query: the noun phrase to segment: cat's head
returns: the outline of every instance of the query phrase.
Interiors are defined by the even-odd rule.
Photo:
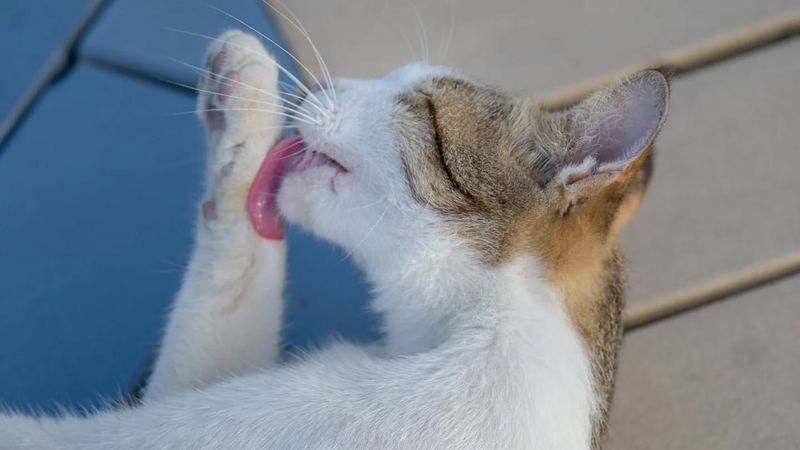
[[[391,257],[398,244],[408,247],[423,237],[443,250],[451,245],[470,249],[481,261],[493,266],[524,252],[534,255],[551,271],[605,255],[616,245],[615,234],[635,207],[644,188],[642,173],[652,143],[664,121],[670,89],[664,76],[656,71],[642,71],[599,91],[573,107],[559,112],[542,111],[534,102],[488,86],[444,68],[416,64],[400,68],[381,79],[364,80],[339,79],[315,94],[320,103],[313,107],[309,98],[302,107],[319,123],[300,123],[301,142],[295,140],[292,145],[305,147],[304,162],[293,161],[278,190],[277,205],[284,217],[341,246],[361,260]]]

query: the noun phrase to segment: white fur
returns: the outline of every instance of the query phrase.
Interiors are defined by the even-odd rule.
[[[197,248],[170,320],[155,371],[141,407],[103,412],[88,418],[37,419],[0,414],[0,448],[298,448],[503,448],[584,449],[590,446],[595,400],[588,356],[553,290],[541,280],[536,260],[527,256],[500,267],[488,267],[437,215],[414,202],[404,176],[398,147],[404,143],[393,130],[394,96],[436,69],[413,65],[378,81],[337,80],[337,102],[321,125],[305,125],[300,132],[311,146],[331,155],[351,171],[343,175],[326,166],[287,177],[277,201],[285,217],[344,247],[363,267],[374,288],[373,307],[384,315],[387,338],[379,353],[342,342],[287,365],[275,365],[285,251],[282,243],[259,240],[250,230],[236,184],[253,178],[246,160],[263,154],[264,144],[276,138],[254,124],[275,122],[274,118],[230,120],[224,136],[212,137],[212,168],[216,157],[229,159],[222,169],[212,169],[210,198],[215,199],[219,216],[198,225]],[[242,33],[229,33],[220,38],[242,48],[229,48],[234,69],[244,50],[264,52]],[[271,73],[272,62],[259,66],[261,77]]]

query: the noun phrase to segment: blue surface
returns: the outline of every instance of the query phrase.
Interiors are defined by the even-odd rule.
[[[90,30],[79,49],[79,53],[82,57],[111,63],[115,65],[129,67],[157,78],[194,85],[197,78],[196,71],[175,61],[176,60],[196,66],[201,65],[202,58],[209,43],[208,39],[179,32],[175,30],[211,36],[217,36],[226,29],[237,28],[252,32],[240,23],[214,8],[218,8],[243,21],[261,33],[279,42],[278,33],[260,0],[116,0]],[[293,65],[289,58],[272,44],[264,42],[283,66],[292,71]]]
[[[91,64],[79,64],[42,95],[11,139],[0,146],[0,291],[0,406],[52,411],[54,406],[87,407],[120,397],[156,349],[167,310],[177,289],[190,249],[204,151],[200,126],[192,115],[170,115],[194,109],[194,98],[181,90],[162,87]],[[85,61],[101,61],[143,75],[193,84],[196,74],[170,60],[170,56],[198,66],[208,41],[168,31],[167,26],[212,35],[238,25],[201,1],[116,0],[104,10],[81,49]],[[332,335],[361,342],[377,338],[377,319],[366,312],[367,285],[344,253],[290,227],[284,342],[285,349],[323,345]],[[34,34],[31,49],[58,38],[57,25],[73,20],[87,2],[65,2],[43,6],[15,1],[0,14],[1,23],[17,14],[41,15],[52,33]],[[258,0],[221,1],[223,8],[278,40]],[[26,63],[35,68],[37,59],[31,58],[6,68],[3,77],[21,73]],[[1,79],[0,100],[8,97],[7,78]],[[56,18],[68,4],[74,9]]]
[[[4,128],[3,123],[8,120],[12,110],[21,107],[19,103],[25,95],[65,61],[67,56],[66,40],[77,31],[81,22],[99,2],[95,0],[60,0],[56,1],[36,0],[1,0],[0,5],[0,53],[3,57],[4,64],[0,73],[0,130]]]
[[[103,397],[119,397],[154,349],[163,325],[163,313],[178,285],[181,269],[188,255],[203,153],[200,127],[191,115],[169,117],[168,113],[194,109],[192,97],[122,77],[90,67],[80,65],[46,94],[0,155],[0,272],[0,403],[17,406],[88,405]]]
[[[344,252],[330,244],[318,240],[289,226],[287,232],[289,273],[285,298],[287,305],[284,317],[284,346],[290,350],[295,347],[303,348],[322,345],[333,336],[356,342],[367,342],[375,340],[379,335],[379,320],[367,310],[368,287],[361,274]]]

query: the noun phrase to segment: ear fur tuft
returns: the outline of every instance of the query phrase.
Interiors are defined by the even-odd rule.
[[[543,122],[539,124],[537,140],[544,151],[534,163],[537,178],[548,183],[554,181],[567,187],[581,190],[602,184],[625,172],[639,160],[643,158],[663,124],[667,114],[670,90],[667,79],[661,72],[654,70],[644,70],[629,76],[596,92],[573,107],[559,112],[545,113]]]

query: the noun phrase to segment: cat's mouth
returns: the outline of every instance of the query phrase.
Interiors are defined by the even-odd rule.
[[[286,176],[292,173],[297,173],[321,167],[331,167],[335,169],[337,174],[349,172],[343,165],[323,152],[310,149],[300,136],[293,136],[280,141],[271,149],[262,163],[250,188],[247,205],[250,220],[256,232],[266,239],[279,240],[283,238],[283,224],[277,209],[277,196],[283,180]]]

